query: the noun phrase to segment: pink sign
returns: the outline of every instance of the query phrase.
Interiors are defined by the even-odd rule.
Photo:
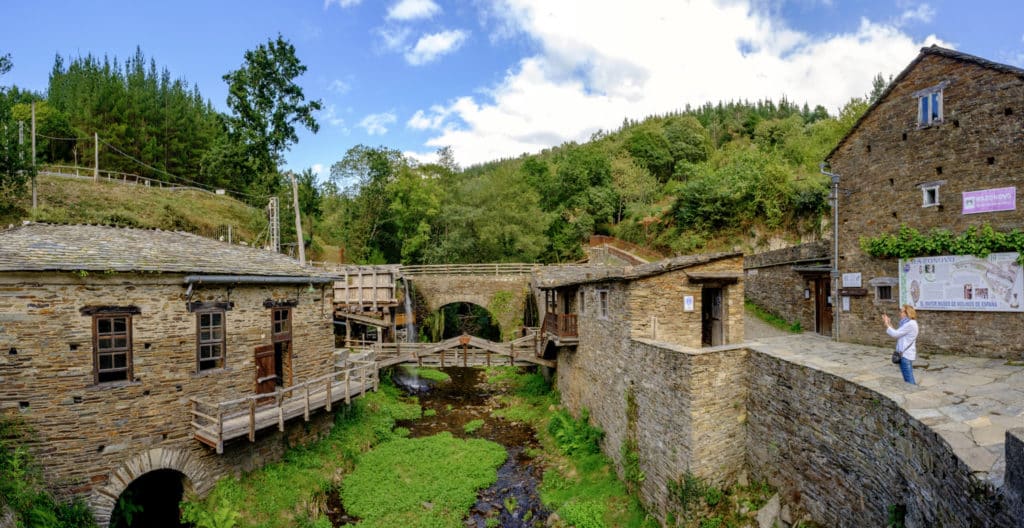
[[[968,214],[999,211],[1007,211],[1016,209],[1015,187],[1002,188],[963,192],[963,214]]]

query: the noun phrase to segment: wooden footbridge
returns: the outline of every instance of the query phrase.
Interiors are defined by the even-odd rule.
[[[481,366],[504,365],[522,366],[537,365],[553,368],[557,365],[555,361],[542,358],[537,356],[538,338],[536,332],[531,331],[525,336],[508,342],[496,342],[466,334],[436,343],[382,343],[377,357],[380,368],[405,363],[414,363],[419,366]]]

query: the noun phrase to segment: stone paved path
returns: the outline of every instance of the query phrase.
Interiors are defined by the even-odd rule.
[[[898,366],[889,362],[890,349],[846,343],[837,343],[826,337],[807,333],[774,337],[748,338],[748,345],[751,349],[835,375],[873,390],[891,399],[922,423],[930,427],[943,437],[957,455],[969,466],[978,478],[1002,487],[1005,471],[1005,434],[1007,429],[1024,427],[1024,366],[1010,363],[1006,360],[934,355],[925,358],[922,353],[914,364],[914,372],[918,387],[903,382]]]

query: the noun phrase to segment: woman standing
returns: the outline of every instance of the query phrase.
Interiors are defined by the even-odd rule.
[[[916,320],[916,311],[910,304],[904,304],[900,311],[900,319],[895,329],[887,313],[883,315],[883,321],[887,328],[886,332],[889,336],[897,339],[896,348],[900,355],[900,369],[905,382],[916,385],[912,369],[912,363],[916,358],[916,340],[920,329]]]

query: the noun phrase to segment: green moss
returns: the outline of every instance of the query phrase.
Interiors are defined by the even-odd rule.
[[[484,424],[484,420],[480,419],[474,419],[464,425],[463,429],[466,434],[472,435],[481,428]]]
[[[749,300],[745,300],[745,307],[748,313],[751,313],[758,318],[774,327],[793,333],[799,333],[803,331],[801,323],[797,321],[791,323]]]
[[[463,440],[452,437],[450,433],[442,433],[431,437],[412,439],[397,439],[384,443],[361,457],[354,471],[345,478],[342,487],[342,498],[348,512],[362,519],[359,527],[460,527],[462,519],[476,500],[476,491],[494,483],[497,478],[496,468],[504,462],[507,455],[505,449],[496,443],[480,439]]]
[[[420,378],[436,382],[446,382],[451,380],[449,375],[437,369],[429,368],[406,366],[400,367],[407,371],[411,375],[417,376]]]

